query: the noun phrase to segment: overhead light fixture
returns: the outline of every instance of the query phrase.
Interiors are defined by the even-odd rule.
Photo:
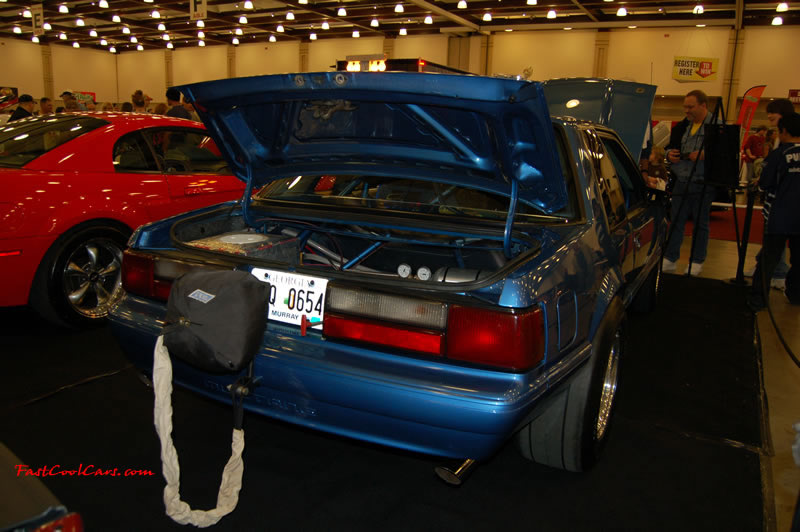
[[[617,10],[616,14],[618,17],[622,17],[627,16],[627,11],[625,7],[621,7]]]
[[[283,25],[279,24],[276,29],[277,32],[282,33],[285,31]]]
[[[778,16],[775,16],[772,20],[771,25],[776,26],[781,25],[783,24],[783,20],[782,17]]]
[[[74,49],[75,48],[80,48],[80,44],[76,41],[74,41],[72,45]]]
[[[108,44],[107,40],[104,38],[103,37],[100,41],[100,44],[103,46],[107,46]]]
[[[65,14],[69,13],[69,10],[66,4],[62,4],[60,5],[59,6],[59,13]]]
[[[432,16],[428,15],[427,15],[424,20],[424,23],[427,24],[432,24],[433,22]]]
[[[400,3],[396,4],[396,5],[394,9],[395,13],[402,13],[404,12],[404,8],[402,4]]]
[[[697,29],[698,28],[702,28],[706,27],[706,24],[696,24]]]
[[[157,10],[153,10],[150,14],[151,18],[156,18],[156,19],[160,18],[160,12]]]
[[[246,24],[248,23],[248,19],[246,18],[247,17],[243,15],[239,17],[239,23],[242,24]]]
[[[352,37],[355,38],[359,38],[360,36],[360,34],[358,30],[354,30],[352,33]]]
[[[162,36],[162,39],[166,41],[169,41],[170,39],[170,35],[166,33],[165,32]]]
[[[107,0],[100,0],[99,4],[98,4],[100,8],[104,8],[104,9],[109,7]]]
[[[467,8],[467,4],[466,0],[459,0],[458,4],[457,5],[458,9],[465,9]]]
[[[699,14],[703,14],[704,10],[704,8],[701,4],[697,4],[699,5],[694,6],[693,11],[692,9],[693,14],[697,15]]]
[[[143,51],[144,49],[143,45],[142,44],[138,44],[137,47],[137,51]]]
[[[82,18],[78,18],[75,22],[76,26],[80,26],[81,27],[85,26],[85,23],[83,19]]]
[[[294,13],[290,11],[286,13],[286,20],[295,20],[295,15],[293,14]]]
[[[31,41],[34,43],[38,43],[40,42],[38,36],[33,35]]]
[[[22,32],[22,31],[21,27],[17,26],[14,26],[12,30],[14,34],[21,34]]]
[[[348,16],[345,8],[344,7],[340,7],[337,12],[337,16],[342,17]]]
[[[246,9],[253,9],[253,4],[251,0],[246,0],[248,1],[245,1],[243,6],[245,10]]]
[[[563,29],[566,31],[572,30],[572,27],[564,27]]]
[[[198,20],[196,24],[196,26],[200,28],[204,28],[205,26],[204,21],[202,20]]]
[[[234,31],[235,35],[243,35],[243,31],[242,29],[237,27]]]
[[[125,34],[130,34],[131,32],[130,28],[126,26],[123,26],[122,29],[122,33]]]
[[[604,0],[604,2],[612,2],[615,0]],[[658,10],[661,11],[661,8]]]
[[[117,52],[116,48],[112,46],[112,47],[109,48],[109,52],[112,53],[112,54]]]
[[[330,28],[330,26],[327,20],[326,20],[322,22],[321,27],[324,30],[329,30]]]
[[[784,12],[788,11],[788,3],[784,2],[782,2],[777,5],[776,10],[778,12]]]
[[[638,27],[634,25],[630,25],[629,27],[628,25],[628,29],[635,29]]]
[[[298,0],[298,3],[303,5],[308,4],[308,0]]]
[[[527,0],[527,5],[537,5],[537,0]]]
[[[197,32],[197,37],[200,39],[204,39],[205,37],[205,33],[201,30]]]
[[[67,35],[63,32],[59,34],[59,39],[62,40],[67,40]]]
[[[145,3],[153,3],[154,0],[144,0]]]
[[[159,23],[157,27],[158,30],[161,31],[166,31],[166,27],[164,23]]]
[[[238,45],[240,42],[238,38],[236,37],[235,36],[232,40],[232,44],[234,45]]]
[[[116,14],[112,16],[112,21],[116,23],[120,23],[121,21],[121,19],[119,15]]]
[[[42,27],[43,27],[44,30],[52,30],[52,27],[50,23],[48,22],[44,22]]]
[[[166,46],[169,49],[173,49],[174,47],[173,43],[172,42],[168,42]]]
[[[511,28],[507,28],[503,31],[508,32],[513,32],[513,29]]]
[[[90,37],[97,37],[98,35],[97,31],[95,29],[91,29],[89,33]]]
[[[205,42],[203,40],[199,40],[198,42],[198,46],[203,47],[205,47]]]
[[[407,31],[406,28],[400,28],[399,33],[399,35],[403,36],[407,35]]]
[[[311,41],[312,40],[317,40],[317,34],[315,33],[310,33],[309,37]]]
[[[25,9],[23,12],[23,17],[26,18],[32,18],[32,14],[30,10],[29,9]]]
[[[555,19],[557,15],[555,10],[549,10],[546,16],[547,19]]]
[[[269,39],[269,42],[273,42],[273,43],[277,41],[277,37],[276,39],[275,35],[270,35]]]
[[[486,22],[490,22],[492,20],[492,16],[491,13],[488,12],[483,14],[482,20]]]
[[[134,44],[135,44],[139,41],[138,40],[136,36],[131,36],[130,38],[130,42]]]
[[[373,18],[370,23],[370,26],[373,27],[379,27],[379,22],[377,18]]]

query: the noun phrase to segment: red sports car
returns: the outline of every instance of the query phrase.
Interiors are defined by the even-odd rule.
[[[121,259],[129,234],[141,224],[243,196],[244,184],[234,176],[201,123],[164,116],[120,113],[71,113],[19,120],[0,129],[0,306],[32,305],[47,320],[73,326],[87,325],[102,320],[121,294]]]

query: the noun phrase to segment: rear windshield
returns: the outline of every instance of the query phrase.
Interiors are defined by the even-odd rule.
[[[31,161],[64,143],[108,123],[107,121],[92,117],[72,115],[65,115],[25,120],[10,123],[0,129],[0,166],[7,167],[22,167]]]

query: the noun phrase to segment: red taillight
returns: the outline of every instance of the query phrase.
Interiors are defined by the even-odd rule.
[[[518,370],[531,369],[544,358],[544,327],[542,311],[538,308],[515,314],[477,308],[452,305],[449,309],[448,317],[446,354],[448,358]]]
[[[352,340],[387,346],[399,347],[405,349],[437,355],[442,355],[444,335],[440,332],[414,328],[406,325],[383,323],[374,320],[357,318],[352,316],[339,316],[331,314],[326,314],[323,323],[323,334],[326,336]]]
[[[72,512],[51,522],[45,524],[35,529],[35,532],[83,532],[84,528],[81,516],[77,513]]]
[[[156,262],[154,256],[126,250],[123,257],[122,270],[122,283],[125,291],[132,294],[164,301],[168,299],[171,286],[171,282],[155,278],[155,268]]]

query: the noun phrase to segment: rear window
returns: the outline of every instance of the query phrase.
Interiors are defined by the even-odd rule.
[[[0,129],[0,166],[9,167],[21,167],[40,156],[57,147],[73,139],[108,123],[107,121],[92,117],[67,115],[42,118],[11,123]]]

